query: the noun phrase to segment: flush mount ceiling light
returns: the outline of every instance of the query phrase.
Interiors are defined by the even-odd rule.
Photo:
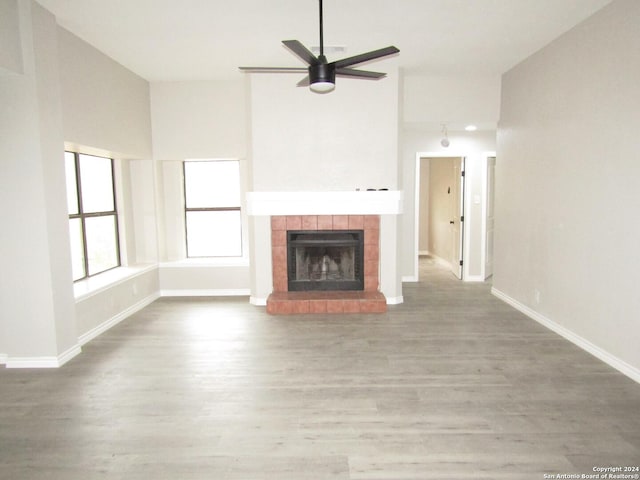
[[[442,124],[442,129],[443,137],[440,143],[442,147],[446,148],[450,146],[450,142],[448,138],[448,133],[446,124]]]
[[[284,40],[283,44],[309,66],[304,68],[293,67],[238,67],[242,70],[255,73],[262,72],[281,72],[306,71],[309,75],[299,82],[296,86],[309,86],[311,90],[317,93],[327,93],[335,89],[335,76],[346,76],[354,78],[377,79],[385,77],[385,73],[360,70],[348,67],[398,53],[399,49],[392,46],[335,61],[329,63],[324,54],[323,27],[323,7],[322,0],[319,0],[319,30],[320,34],[319,53],[318,57],[297,40]]]
[[[470,132],[472,131],[476,131],[478,126],[470,124],[472,125],[467,125],[465,128],[465,130]]]

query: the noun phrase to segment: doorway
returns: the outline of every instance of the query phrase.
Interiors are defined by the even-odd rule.
[[[464,205],[464,157],[458,156],[450,157],[424,157],[419,160],[419,173],[416,183],[419,201],[417,207],[417,222],[418,250],[421,255],[430,255],[434,260],[443,265],[458,279],[463,279]]]

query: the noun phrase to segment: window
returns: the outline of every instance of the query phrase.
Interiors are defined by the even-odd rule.
[[[240,207],[240,183],[239,162],[235,160],[223,161],[184,161],[186,244],[188,257],[225,257],[242,256],[241,212]]]
[[[120,262],[118,235],[118,227],[114,188],[113,159],[69,152],[65,152],[65,157],[67,188],[67,198],[71,244],[72,270],[74,282],[119,266]]]

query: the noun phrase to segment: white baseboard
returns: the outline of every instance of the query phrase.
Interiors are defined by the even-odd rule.
[[[47,357],[43,356],[44,357],[8,357],[5,367],[18,369],[21,368],[26,369],[31,368],[35,369],[50,368],[57,368],[60,366],[58,362],[58,357],[51,356]]]
[[[553,331],[622,373],[640,384],[640,370],[622,360],[597,346],[563,326],[549,319],[509,296],[499,290],[492,288],[491,293],[495,296],[534,320]]]
[[[160,296],[156,293],[145,298],[111,318],[78,337],[79,345],[84,345],[106,331],[119,323],[123,320],[147,306],[157,299]]]
[[[418,277],[414,275],[409,275],[411,276],[403,276],[401,280],[403,283],[412,282],[417,282],[419,281]]]
[[[7,354],[0,354],[0,365],[5,365],[7,362],[8,358]]]
[[[469,275],[464,278],[465,283],[466,282],[484,282],[485,280],[483,276],[481,275]]]
[[[250,304],[257,306],[266,306],[267,304],[267,299],[265,298],[259,297],[255,297],[251,296],[250,299]]]
[[[58,356],[25,357],[8,357],[5,364],[6,368],[59,368],[77,355],[81,353],[81,345],[75,345]]]
[[[389,305],[393,305],[402,304],[404,301],[403,296],[399,296],[395,297],[386,297],[386,303]]]
[[[76,344],[76,345],[72,347],[62,354],[58,356],[58,366],[62,366],[70,360],[81,353],[82,349],[80,344]]]
[[[160,297],[196,297],[209,296],[213,297],[230,296],[250,296],[250,289],[175,289],[165,290],[160,290]]]

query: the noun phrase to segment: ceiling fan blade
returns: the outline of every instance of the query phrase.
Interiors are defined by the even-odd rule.
[[[378,79],[386,76],[386,73],[359,70],[348,68],[340,68],[336,70],[336,75],[345,76],[364,78]]]
[[[399,53],[399,49],[393,46],[388,47],[369,52],[340,60],[333,62],[337,69],[357,64],[371,60],[394,54]]]
[[[298,87],[308,87],[310,84],[310,80],[309,76],[306,76],[306,77],[299,81],[297,84]]]
[[[311,65],[318,63],[318,58],[300,42],[296,40],[284,40],[282,43],[300,58],[308,64]]]
[[[250,66],[246,67],[237,67],[241,70],[253,73],[268,73],[291,72],[306,72],[309,70],[305,67],[253,67]]]

